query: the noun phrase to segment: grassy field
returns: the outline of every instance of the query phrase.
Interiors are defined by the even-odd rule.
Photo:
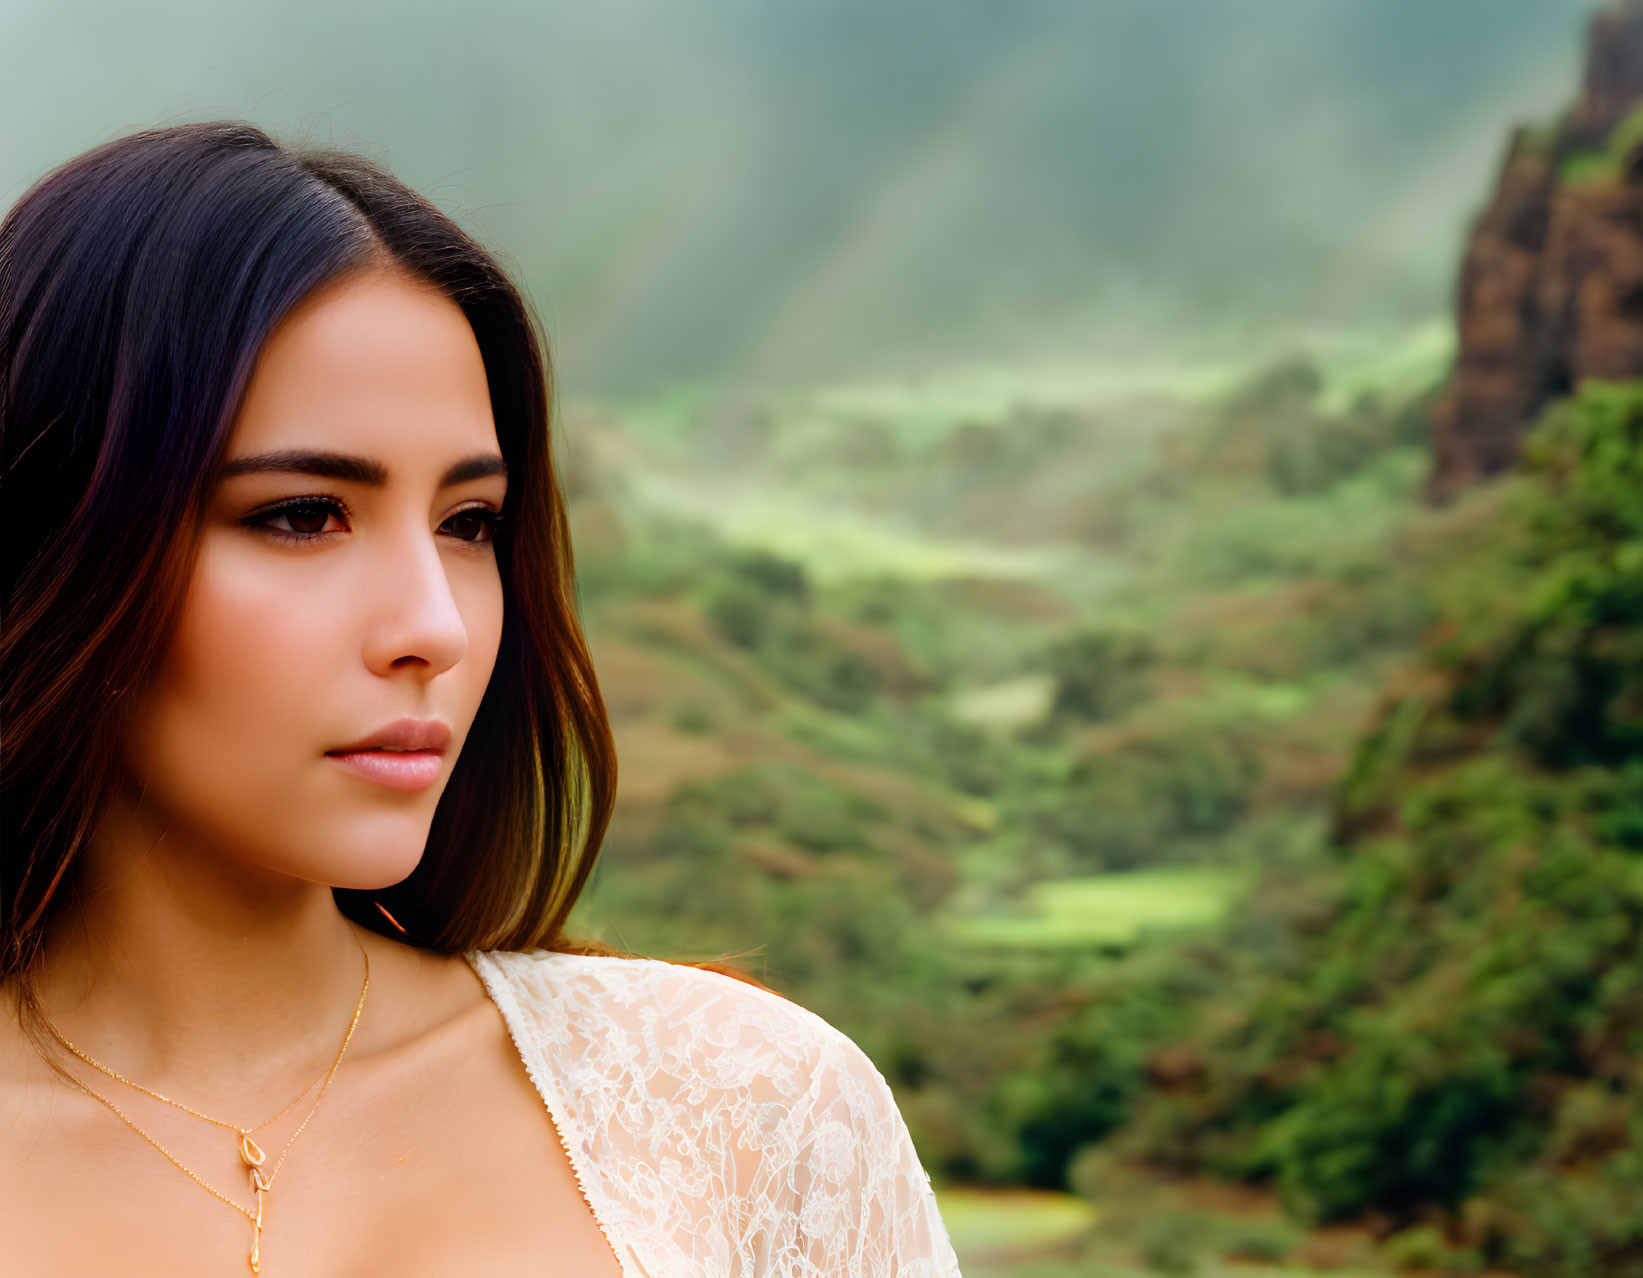
[[[1044,1191],[949,1188],[938,1191],[938,1204],[966,1278],[1245,1278],[1387,1278],[1404,1271],[1375,1257],[1373,1241],[1365,1230],[1337,1229],[1310,1234],[1285,1221],[1271,1203],[1256,1195],[1235,1193],[1207,1182],[1172,1181],[1134,1168],[1106,1174],[1104,1195],[1093,1202],[1078,1196]]]
[[[1032,885],[1017,913],[957,915],[946,919],[947,934],[955,944],[980,947],[1041,948],[1130,946],[1146,935],[1175,937],[1211,926],[1221,918],[1250,883],[1247,873],[1204,867],[1185,866],[1055,880]]]

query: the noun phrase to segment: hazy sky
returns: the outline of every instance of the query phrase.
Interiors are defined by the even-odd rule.
[[[1292,324],[1352,326],[1420,318],[1445,308],[1462,228],[1485,194],[1510,123],[1551,113],[1575,92],[1585,0],[591,0],[434,6],[426,1],[259,4],[0,0],[0,204],[8,204],[52,165],[102,140],[157,124],[224,116],[252,119],[282,137],[370,150],[517,263],[548,323],[568,393],[645,389],[683,378],[781,382],[936,358],[1166,344],[1196,330]]]

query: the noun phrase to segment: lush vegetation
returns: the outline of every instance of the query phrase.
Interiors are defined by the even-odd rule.
[[[993,416],[948,424],[910,401],[843,397],[777,405],[710,476],[698,466],[705,437],[607,420],[580,424],[573,474],[586,613],[623,752],[619,815],[579,920],[583,929],[653,954],[727,955],[852,1033],[891,1080],[927,1165],[944,1185],[1081,1193],[1100,1209],[1139,1176],[1209,1176],[1269,1194],[1285,1216],[1243,1228],[1091,1227],[1090,1246],[1122,1236],[1137,1263],[1177,1270],[1193,1248],[1305,1269],[1308,1227],[1351,1220],[1383,1240],[1379,1263],[1509,1267],[1524,1274],[1623,1274],[1639,1254],[1638,1053],[1643,1044],[1643,795],[1639,615],[1643,575],[1643,390],[1599,386],[1547,416],[1522,473],[1437,511],[1419,503],[1429,373],[1341,397],[1327,368],[1295,359],[1248,376],[1231,394],[1055,404],[1003,396]],[[884,554],[842,564],[832,532],[841,507]],[[1109,476],[1096,501],[1062,475]],[[1002,524],[998,492],[1034,497]],[[1046,1197],[1044,1220],[1077,1217]],[[1099,1272],[1092,1250],[1065,1272]]]
[[[990,1278],[1171,1273],[1485,1273],[1533,1278],[1622,1278],[1643,1273],[1643,384],[1589,384],[1545,413],[1516,472],[1436,509],[1421,503],[1431,402],[1450,357],[1446,328],[1350,358],[1318,351],[1238,366],[970,374],[750,399],[699,387],[578,424],[573,473],[585,609],[617,723],[626,780],[615,826],[581,918],[584,929],[656,954],[731,956],[852,1034],[892,1082],[969,1268]],[[1561,157],[1564,184],[1611,183],[1636,165],[1643,113],[1632,114],[1598,152]],[[1527,131],[1517,157],[1538,163],[1553,134]]]
[[[617,724],[625,777],[618,818],[581,917],[585,929],[654,954],[731,956],[849,1032],[879,1063],[967,1238],[1040,1238],[1043,1274],[1191,1272],[1201,1256],[1303,1272],[1364,1266],[1606,1278],[1643,1272],[1643,387],[1593,384],[1545,413],[1516,472],[1437,510],[1422,504],[1428,408],[1449,352],[1420,337],[1367,363],[1298,356],[1226,376],[878,387],[838,387],[719,412],[711,395],[577,424],[572,470],[585,609]],[[1169,1187],[1200,1180],[1255,1194],[1230,1217]],[[1340,1251],[1327,1228],[1350,1224],[1366,1246]],[[1608,157],[1630,152],[1629,124]]]
[[[1510,484],[1489,536],[1439,573],[1453,602],[1429,638],[1425,664],[1393,687],[1338,789],[1327,852],[1340,866],[1327,897],[1269,911],[1269,926],[1287,913],[1285,945],[1267,947],[1238,1000],[1218,999],[1169,1050],[1176,1064],[1169,1086],[1126,1108],[1129,1126],[1115,1145],[1163,1164],[1273,1185],[1296,1218],[1320,1223],[1372,1215],[1394,1234],[1393,1255],[1468,1271],[1491,1265],[1544,1276],[1635,1274],[1643,1264],[1643,385],[1590,385],[1578,400],[1557,406],[1532,437],[1523,474]],[[1097,998],[1051,1038],[1063,1085],[1044,1094],[1046,1116],[1090,1095],[1075,1079],[1125,1077],[1113,1058],[1129,1013]],[[1085,1123],[1094,1132],[1105,1117],[1085,1099]]]

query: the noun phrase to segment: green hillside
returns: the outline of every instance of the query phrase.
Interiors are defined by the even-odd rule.
[[[771,400],[732,440],[678,425],[679,404],[575,419],[566,433],[583,605],[624,766],[616,820],[574,926],[607,940],[666,956],[725,954],[850,1032],[890,1078],[928,1167],[948,1188],[1068,1190],[1071,1157],[1130,1119],[1149,1049],[1188,1028],[1191,1000],[1216,984],[1187,972],[1160,998],[1149,983],[1229,928],[1265,928],[1262,877],[1317,864],[1333,792],[1381,687],[1437,612],[1433,585],[1413,569],[1477,535],[1475,510],[1430,511],[1415,499],[1425,467],[1424,404],[1447,351],[1421,336],[1407,356],[1368,363],[1298,356],[1200,380],[1021,379],[987,397],[968,378]],[[1093,989],[1125,989],[1127,1023],[1100,1067],[1045,1065]]]
[[[1637,1064],[1643,1004],[1638,622],[1643,560],[1642,390],[1599,386],[1546,419],[1524,473],[1436,510],[1418,501],[1435,352],[1341,391],[1342,371],[1300,356],[1248,371],[1219,392],[1023,390],[944,428],[911,397],[838,393],[851,422],[830,454],[816,401],[769,405],[771,448],[747,446],[710,472],[695,437],[656,417],[579,421],[572,470],[585,611],[624,759],[617,820],[577,919],[583,932],[670,957],[726,954],[853,1034],[891,1080],[927,1165],[983,1239],[999,1236],[986,1192],[1050,1193],[1006,1234],[1043,1215],[1066,1273],[1164,1272],[1187,1252],[1263,1258],[1295,1276],[1342,1221],[1364,1234],[1346,1254],[1377,1269],[1433,1258],[1527,1274],[1621,1274],[1638,1241]],[[1158,1176],[1247,1185],[1273,1206],[1221,1230],[1208,1210],[1139,1211],[1133,1231],[1100,1214]],[[1024,485],[1038,493],[1027,522],[1005,529],[979,514]],[[1097,1211],[1074,1243],[1054,1192],[1082,1194]],[[1116,476],[1097,496],[1053,482],[1075,464]],[[867,551],[853,561],[824,532],[849,520]],[[853,504],[836,468],[875,461]],[[782,413],[809,414],[811,445],[784,434]]]
[[[727,955],[850,1033],[887,1075],[941,1196],[968,1274],[997,1278],[1191,1274],[1490,1274],[1497,1278],[1626,1278],[1643,1270],[1643,383],[1586,382],[1543,414],[1516,471],[1435,508],[1421,499],[1432,466],[1431,411],[1454,355],[1446,327],[1364,344],[1179,365],[998,367],[760,396],[705,386],[575,418],[566,437],[584,606],[624,761],[617,815],[577,924],[600,938],[675,957]]]
[[[1373,1219],[1391,1255],[1464,1273],[1486,1268],[1551,1277],[1643,1273],[1643,384],[1588,384],[1577,400],[1556,406],[1536,429],[1522,473],[1498,491],[1487,534],[1440,572],[1451,602],[1425,642],[1423,662],[1393,685],[1336,793],[1327,894],[1300,899],[1278,887],[1251,900],[1283,935],[1231,982],[1206,994],[1190,1030],[1169,1045],[1175,1076],[1128,1109],[1129,1127],[1087,1164],[1091,1179],[1120,1156],[1272,1186],[1295,1217],[1311,1222]],[[1045,1096],[1042,1113],[1070,1104],[1091,1077],[1125,1077],[1113,1060],[1129,1014],[1095,997],[1052,1040],[1067,1090]],[[1231,969],[1241,940],[1235,932],[1202,962]],[[1178,982],[1201,965],[1189,960],[1170,972]]]

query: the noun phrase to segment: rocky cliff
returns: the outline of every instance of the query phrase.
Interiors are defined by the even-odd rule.
[[[1546,401],[1565,396],[1585,378],[1618,379],[1643,375],[1643,19],[1643,0],[1623,0],[1591,19],[1582,89],[1576,104],[1550,129],[1519,128],[1511,138],[1491,201],[1473,227],[1462,265],[1457,298],[1458,350],[1455,368],[1433,414],[1434,462],[1427,495],[1437,502],[1514,464],[1527,426]]]

